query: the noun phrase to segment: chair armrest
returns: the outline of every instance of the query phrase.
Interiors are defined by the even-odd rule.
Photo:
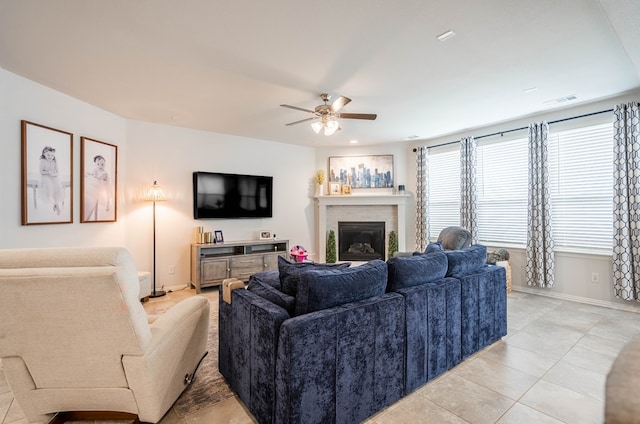
[[[122,359],[124,370],[131,389],[134,393],[139,409],[139,419],[144,422],[158,422],[186,387],[185,376],[191,375],[206,352],[209,327],[209,301],[200,295],[182,301],[163,314],[150,325],[152,337],[142,356],[124,355]]]

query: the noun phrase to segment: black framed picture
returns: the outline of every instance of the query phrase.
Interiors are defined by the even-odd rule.
[[[24,120],[21,120],[22,165],[21,186],[22,225],[50,224],[73,223],[73,134],[68,132]]]
[[[84,223],[95,222],[115,222],[117,218],[117,146],[115,145],[85,137],[81,137],[81,217],[80,222]]]
[[[221,230],[215,230],[214,235],[214,239],[215,243],[222,243],[224,242],[223,233]]]

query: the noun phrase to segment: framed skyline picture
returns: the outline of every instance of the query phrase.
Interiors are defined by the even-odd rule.
[[[80,222],[84,223],[95,222],[115,222],[117,218],[117,146],[86,137],[81,137],[81,217]]]
[[[22,225],[72,223],[73,217],[73,134],[68,132],[27,121],[21,120],[22,165],[21,186]]]
[[[344,185],[349,185],[353,188],[391,188],[394,186],[393,171],[393,155],[371,155],[367,156],[343,156],[329,157],[329,182],[338,182]]]

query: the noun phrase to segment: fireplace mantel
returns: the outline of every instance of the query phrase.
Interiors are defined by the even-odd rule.
[[[370,195],[357,195],[333,195],[316,196],[315,198],[317,209],[318,228],[317,241],[317,251],[316,260],[323,263],[326,261],[327,221],[327,208],[332,207],[348,206],[350,207],[393,206],[395,211],[397,222],[398,245],[400,250],[404,250],[406,237],[405,233],[406,223],[406,203],[410,196],[408,194]]]

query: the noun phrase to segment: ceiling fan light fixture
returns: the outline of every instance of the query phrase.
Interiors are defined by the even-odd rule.
[[[324,133],[327,136],[333,135],[338,129],[339,127],[339,123],[334,120],[330,120],[326,123]]]
[[[324,126],[325,125],[321,122],[315,122],[311,124],[311,126],[313,130],[316,134],[319,134],[322,129]]]

